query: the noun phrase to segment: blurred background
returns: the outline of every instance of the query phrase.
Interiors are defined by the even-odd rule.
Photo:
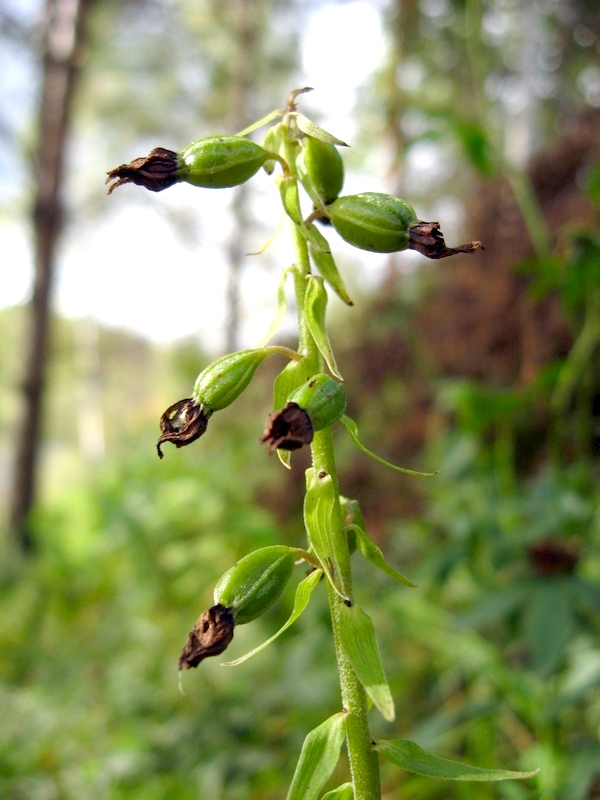
[[[305,734],[339,706],[325,600],[317,591],[301,620],[270,649],[235,670],[207,660],[177,687],[177,657],[199,612],[211,605],[214,581],[238,558],[257,547],[280,542],[302,544],[303,453],[288,472],[258,446],[278,364],[266,362],[241,400],[215,417],[202,441],[182,451],[167,446],[162,463],[155,455],[158,420],[165,407],[189,394],[196,376],[210,360],[232,349],[255,346],[275,314],[276,286],[290,253],[283,234],[266,252],[255,256],[281,221],[272,180],[262,173],[241,189],[203,192],[181,184],[158,196],[129,185],[106,198],[105,172],[160,145],[176,150],[204,134],[237,132],[284,103],[290,90],[308,85],[316,90],[301,97],[299,110],[347,142],[345,192],[384,191],[406,198],[424,220],[439,220],[448,245],[482,239],[485,252],[433,263],[412,252],[383,256],[353,250],[331,232],[330,242],[356,305],[330,304],[332,337],[362,440],[384,457],[408,467],[440,470],[431,480],[400,477],[355,451],[341,430],[336,433],[342,491],[360,500],[370,534],[419,589],[400,588],[356,557],[357,599],[373,617],[399,714],[393,726],[373,718],[374,736],[413,739],[430,750],[482,766],[542,770],[532,781],[463,785],[423,779],[381,766],[387,800],[598,800],[600,796],[600,574],[598,484],[600,437],[600,7],[592,0],[355,0],[344,2],[285,0],[0,0],[0,513],[0,796],[9,800],[276,800],[284,796]],[[290,615],[294,586],[265,617],[239,630],[229,652],[235,658],[267,637]],[[293,345],[293,308],[276,341]]]

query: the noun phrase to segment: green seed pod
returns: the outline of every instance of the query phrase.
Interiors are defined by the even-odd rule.
[[[327,213],[337,233],[350,244],[361,249],[383,253],[400,251],[408,248],[410,241],[410,227],[418,221],[414,209],[403,200],[381,193],[363,193],[358,195],[344,196],[339,198],[327,208]]]
[[[215,603],[231,610],[236,624],[245,624],[264,614],[278,599],[291,576],[295,559],[295,550],[285,546],[277,545],[259,549],[241,559],[219,579],[214,591]]]
[[[325,374],[321,373],[312,377],[290,395],[289,402],[296,404],[307,413],[310,418],[314,430],[318,431],[338,421],[346,409],[346,392],[342,384]]]
[[[301,172],[303,184],[314,201],[327,205],[333,202],[338,196],[342,189],[344,178],[344,168],[343,161],[336,146],[313,137],[308,136],[301,140],[302,150],[302,167]],[[315,198],[311,189],[314,190]]]
[[[206,410],[213,412],[228,407],[246,389],[257,369],[263,361],[273,351],[268,348],[239,351],[223,356],[204,369],[197,378],[193,393],[193,399]]]
[[[225,188],[240,185],[252,177],[272,155],[258,144],[246,138],[232,135],[203,137],[188,145],[178,156],[178,167],[179,179],[195,186],[206,188]]]

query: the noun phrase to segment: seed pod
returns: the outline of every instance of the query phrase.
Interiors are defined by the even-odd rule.
[[[261,348],[238,351],[221,357],[204,369],[197,378],[193,393],[194,400],[211,413],[229,406],[246,389],[257,369],[263,361],[272,351],[268,348]]]
[[[302,150],[302,182],[314,201],[326,205],[332,203],[338,196],[342,189],[344,178],[344,170],[343,161],[336,146],[313,137],[307,136],[301,140]]]
[[[241,559],[219,579],[214,591],[215,603],[231,610],[236,624],[245,624],[262,615],[277,601],[292,574],[295,558],[295,549],[279,545],[259,549]]]
[[[414,209],[403,200],[381,193],[364,193],[356,195],[343,196],[327,207],[327,213],[337,233],[350,244],[361,249],[383,253],[400,251],[408,248],[410,241],[410,227],[418,221]]]
[[[306,412],[310,418],[314,431],[318,431],[338,421],[346,409],[346,392],[343,385],[326,374],[322,373],[314,376],[292,393],[289,398],[289,402],[296,404]]]
[[[190,144],[180,153],[178,158],[180,179],[195,186],[209,188],[226,188],[242,184],[254,175],[272,155],[258,144],[243,137],[227,135],[225,136],[212,136],[199,139]]]
[[[161,147],[155,148],[145,157],[137,158],[110,171],[106,183],[114,181],[108,189],[109,195],[117,187],[127,183],[134,183],[157,193],[181,181],[203,188],[225,188],[242,184],[250,178],[270,159],[280,160],[278,155],[270,152],[254,142],[241,136],[224,135],[205,137],[194,141],[178,153]]]

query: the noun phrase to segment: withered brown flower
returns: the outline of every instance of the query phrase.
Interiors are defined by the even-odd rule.
[[[272,454],[276,449],[295,450],[312,441],[314,433],[313,425],[307,412],[294,402],[289,402],[282,410],[272,412],[268,415],[265,426],[264,433],[259,442],[267,444],[267,453]]]
[[[165,442],[173,442],[178,448],[189,444],[200,438],[206,430],[208,421],[211,413],[206,411],[192,397],[178,401],[165,410],[160,420],[161,435],[157,442],[158,457],[163,458],[161,444]]]
[[[202,613],[189,635],[188,640],[181,652],[179,660],[179,670],[197,667],[205,658],[222,654],[233,638],[234,620],[231,610],[219,604]]]
[[[580,556],[579,550],[576,544],[572,542],[550,537],[537,542],[528,548],[528,554],[530,565],[536,574],[550,577],[571,574],[576,569]]]
[[[410,226],[409,233],[409,248],[417,251],[431,259],[439,259],[461,253],[472,253],[480,249],[485,249],[482,243],[477,241],[461,245],[455,248],[450,248],[446,247],[444,237],[440,229],[438,222],[419,222]]]
[[[117,187],[130,182],[142,186],[151,191],[157,192],[168,188],[182,179],[179,170],[178,153],[161,147],[156,147],[146,156],[135,159],[128,164],[124,164],[110,171],[106,180],[107,184],[114,180],[117,180],[109,188],[107,193],[111,194]]]

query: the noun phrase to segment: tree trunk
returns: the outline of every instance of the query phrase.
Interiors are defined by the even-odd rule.
[[[47,0],[44,39],[43,69],[38,128],[38,143],[35,168],[35,194],[32,213],[35,256],[35,278],[29,312],[29,327],[23,393],[23,416],[18,437],[11,512],[11,532],[22,550],[31,550],[33,545],[29,517],[36,495],[36,468],[40,446],[41,417],[48,354],[49,312],[57,246],[63,223],[64,202],[61,193],[64,171],[64,159],[73,103],[74,89],[87,14],[94,0]]]

